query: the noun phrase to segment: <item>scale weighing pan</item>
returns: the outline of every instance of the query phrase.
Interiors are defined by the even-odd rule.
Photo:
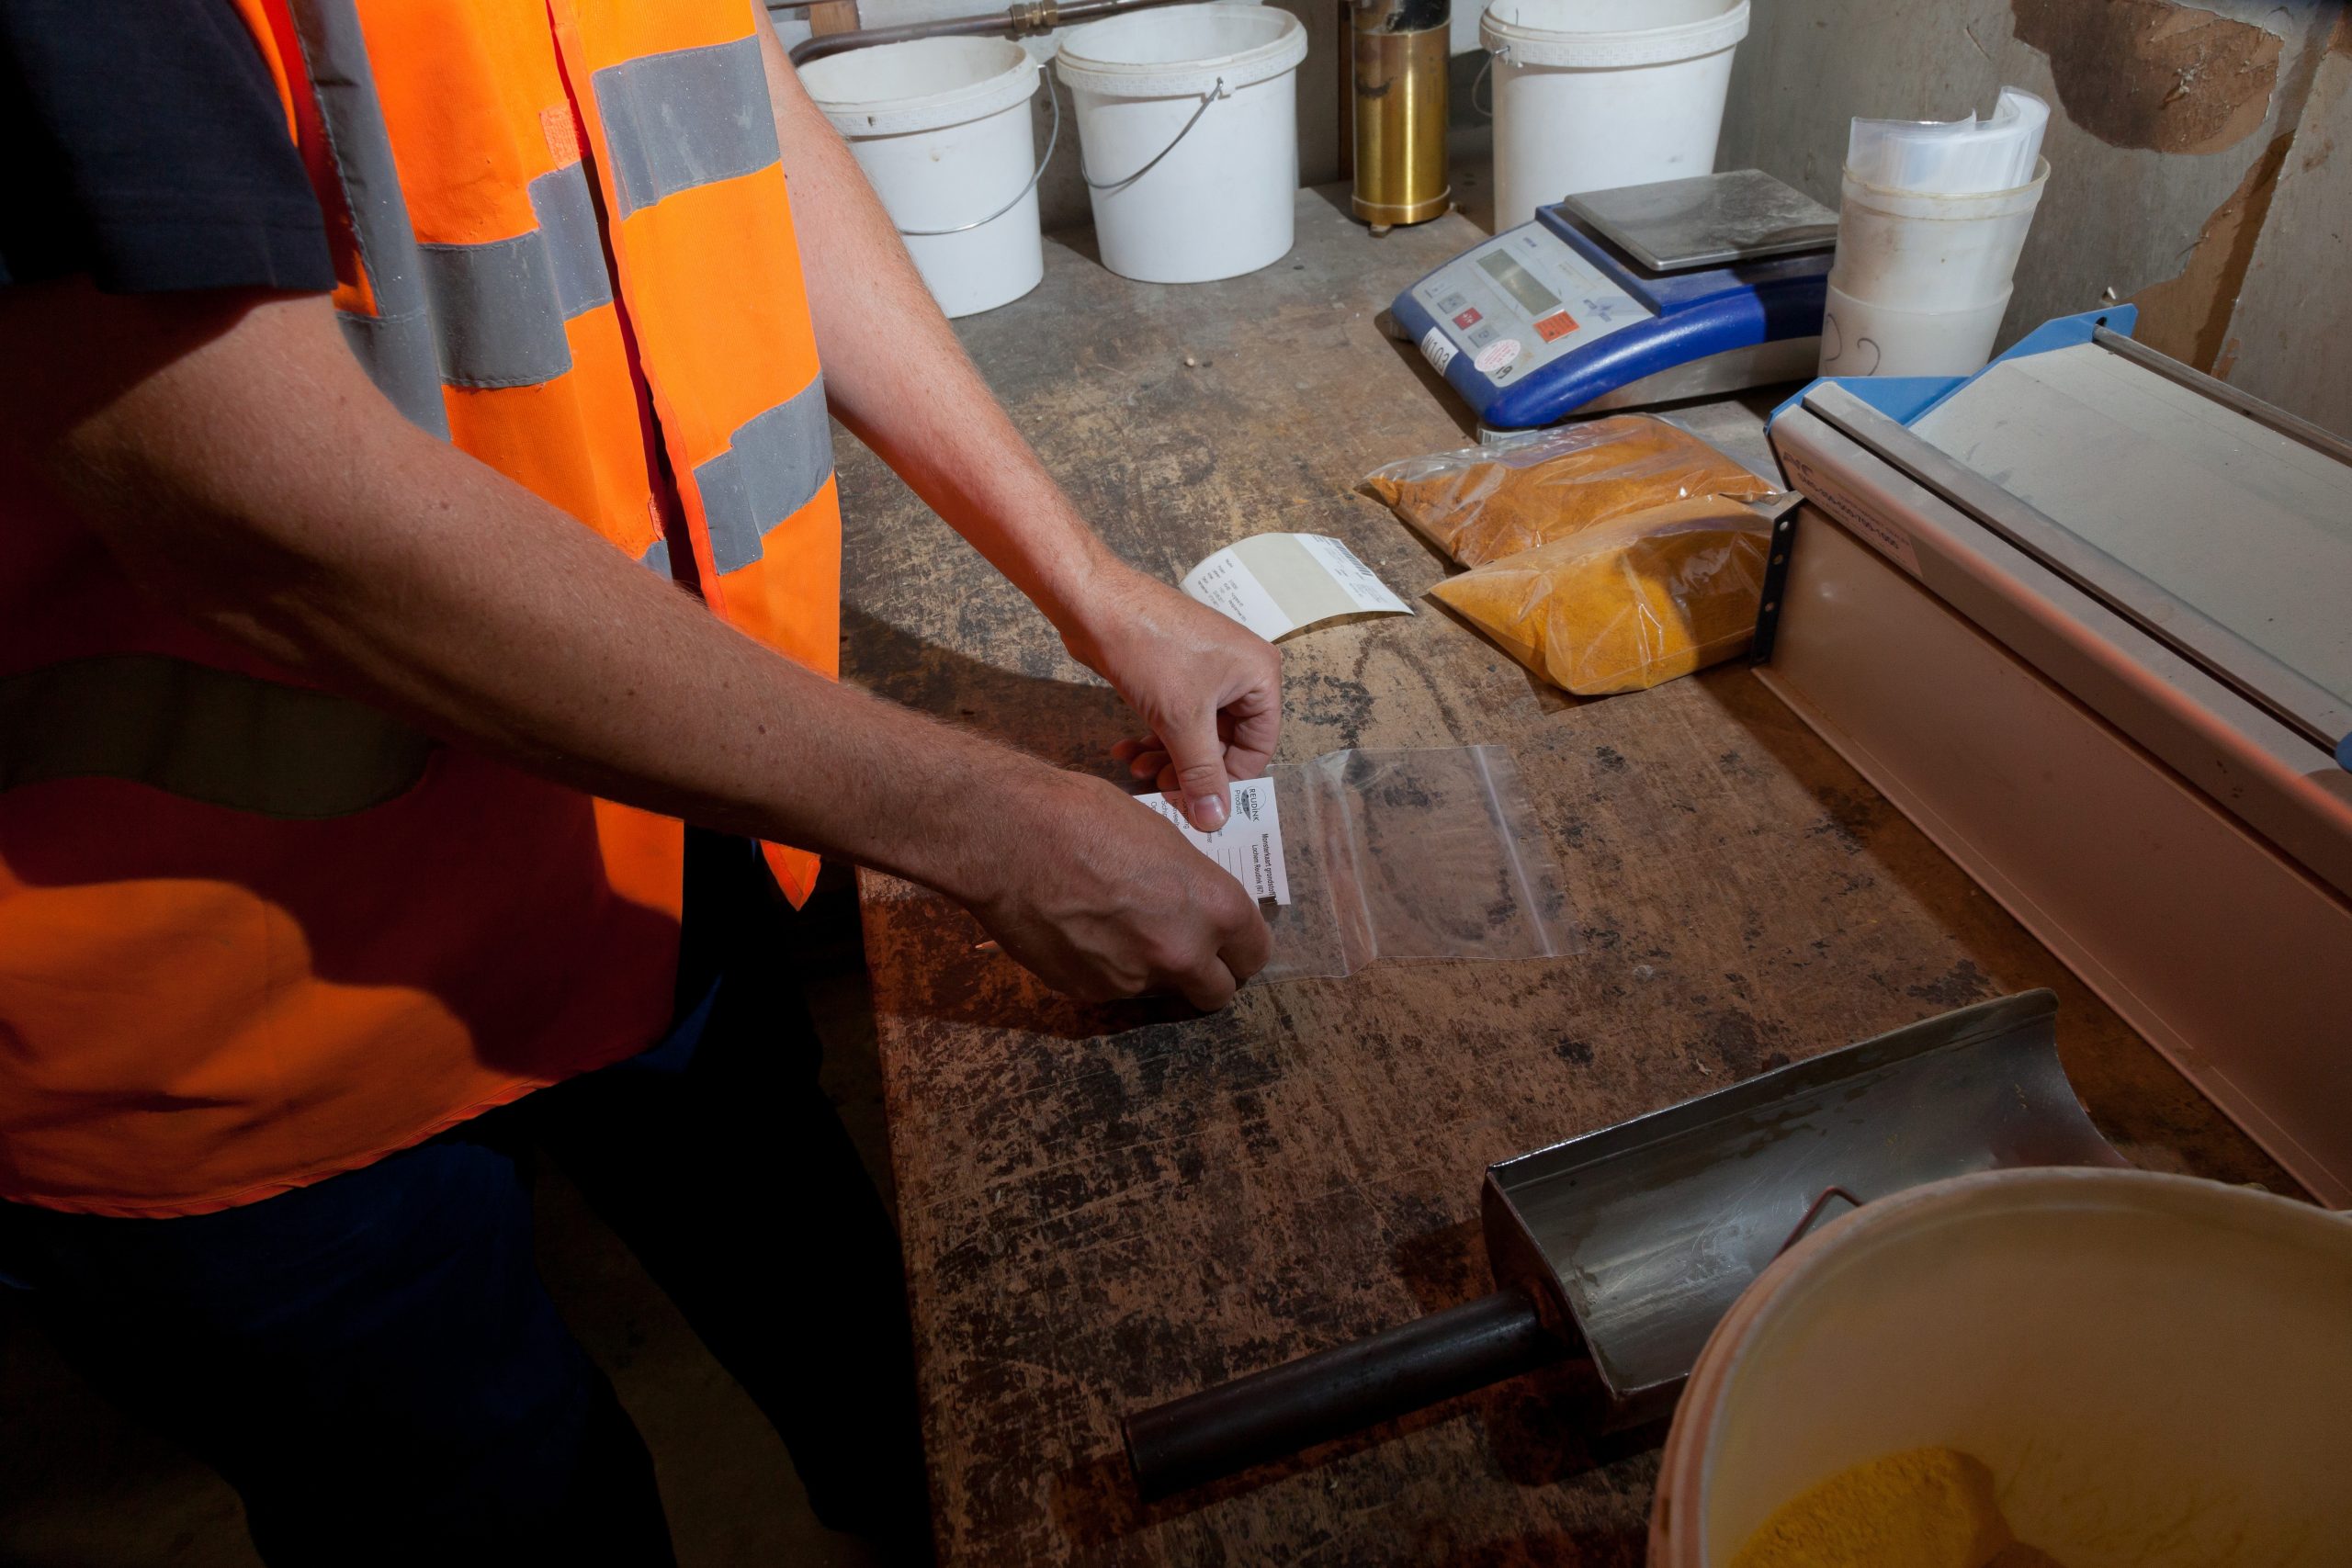
[[[1571,415],[1809,378],[1813,377],[1837,231],[1837,214],[1767,174],[1744,170],[1572,196],[1539,210],[1534,220],[1475,246],[1401,293],[1388,312],[1391,332],[1419,347],[1425,358],[1474,409],[1487,435],[1550,426]]]
[[[1826,1212],[1961,1174],[2016,1167],[2130,1165],[2089,1122],[2056,1053],[2054,995],[2043,989],[1951,1012],[1487,1168],[1482,1194],[1483,1232],[1498,1291],[1484,1299],[1129,1416],[1125,1428],[1138,1490],[1153,1498],[1281,1456],[1578,1353],[1589,1357],[1607,1404],[1604,1428],[1633,1427],[1669,1414],[1709,1334],[1753,1278]]]

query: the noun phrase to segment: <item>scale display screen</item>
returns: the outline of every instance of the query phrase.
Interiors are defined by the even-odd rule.
[[[1516,261],[1501,251],[1491,251],[1478,258],[1478,265],[1509,292],[1532,318],[1543,316],[1560,307],[1561,300]]]

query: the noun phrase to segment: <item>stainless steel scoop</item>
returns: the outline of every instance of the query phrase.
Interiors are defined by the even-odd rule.
[[[1605,1427],[1634,1426],[1668,1414],[1709,1333],[1749,1281],[1826,1210],[1968,1172],[2014,1167],[2129,1165],[2087,1120],[2056,1055],[2054,995],[2044,989],[1973,1006],[1757,1077],[1724,1089],[1489,1167],[1482,1191],[1483,1230],[1498,1292],[1479,1301],[1130,1416],[1125,1425],[1129,1455],[1140,1491],[1160,1496],[1582,1351],[1591,1359],[1607,1402]]]

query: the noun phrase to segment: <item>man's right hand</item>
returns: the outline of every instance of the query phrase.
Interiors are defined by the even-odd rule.
[[[1187,842],[1172,824],[1102,780],[1057,773],[1052,787],[1036,792],[1013,829],[992,889],[969,905],[1003,950],[1055,987],[1087,1000],[1104,1000],[1157,992],[1176,992],[1204,1011],[1221,1009],[1270,956],[1272,935],[1253,899],[1234,877]]]

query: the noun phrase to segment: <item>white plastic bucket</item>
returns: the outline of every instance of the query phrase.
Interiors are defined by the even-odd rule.
[[[1820,375],[1828,376],[1966,376],[1987,364],[2012,292],[2007,287],[1990,302],[1956,310],[1910,310],[1853,299],[1833,285],[1827,291],[1821,338]]]
[[[937,38],[854,50],[808,62],[798,74],[822,112],[847,141],[935,299],[950,318],[978,313],[1020,298],[1039,284],[1043,269],[1034,140],[1028,105],[1039,81],[1040,68],[1019,44],[999,39]]]
[[[2188,1568],[2188,1564],[2340,1562],[2352,1540],[2352,1488],[2343,1477],[2352,1426],[2352,1220],[2265,1192],[2180,1177],[2110,1169],[2021,1169],[1958,1178],[1872,1201],[1817,1231],[1763,1271],[1716,1327],[1692,1372],[1662,1457],[1648,1560],[1657,1568],[1724,1568],[1777,1506],[1840,1470],[1904,1450],[1939,1444],[1988,1465],[2002,1511],[2018,1538],[2068,1565]]]
[[[1700,175],[1712,173],[1735,47],[1748,30],[1748,0],[1493,0],[1480,24],[1480,39],[1492,53],[1497,232],[1531,221],[1536,209],[1571,194]]]
[[[1056,63],[1071,91],[1102,262],[1114,273],[1144,282],[1185,283],[1227,278],[1268,266],[1292,248],[1297,172],[1295,82],[1308,42],[1304,26],[1288,12],[1255,4],[1209,4],[1163,7],[1078,27],[1063,39]]]
[[[1894,190],[1865,183],[1848,171],[1844,177],[1837,250],[1830,282],[1850,298],[1906,310],[1950,311],[1977,307],[2007,295],[2038,202],[2048,179],[2050,164],[2041,158],[2030,183],[2012,189],[1973,195],[1940,195]]]

